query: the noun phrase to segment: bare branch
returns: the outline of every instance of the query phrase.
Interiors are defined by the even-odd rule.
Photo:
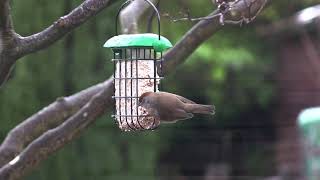
[[[48,131],[30,144],[21,154],[17,156],[9,163],[0,169],[0,179],[12,180],[21,178],[28,172],[38,165],[41,161],[45,159],[51,154],[56,151],[75,138],[85,129],[107,110],[107,109],[111,107],[113,103],[113,99],[111,97],[113,93],[113,84],[109,81],[106,86],[103,90],[92,97],[90,101],[75,114],[72,116],[65,122],[59,126],[53,129]]]
[[[184,62],[187,58],[189,56],[196,50],[199,45],[209,38],[222,27],[218,19],[209,19],[207,20],[203,20],[199,22],[190,29],[175,46],[166,53],[163,58],[164,58],[163,69],[163,75],[167,74],[172,71],[180,64]],[[211,16],[218,13],[216,12],[218,11],[213,11],[209,16]]]
[[[193,22],[194,21],[209,20],[220,16],[220,14],[215,14],[211,15],[203,17],[198,17],[196,18],[187,16],[189,17],[187,17],[176,19],[171,20],[174,22],[183,21],[189,21]]]
[[[9,132],[6,138],[0,147],[0,167],[12,160],[16,156],[31,142],[37,138],[42,134],[48,130],[55,127],[65,121],[69,117],[79,110],[82,107],[90,100],[92,96],[109,86],[111,79],[91,87],[78,93],[68,97],[63,98],[58,98],[55,102],[44,108],[40,111],[24,121]]]
[[[9,0],[0,0],[0,87],[4,84],[7,79],[9,75],[11,70],[18,59],[24,55],[38,51],[47,47],[63,37],[65,35],[88,20],[89,18],[93,16],[116,1],[117,0],[86,0],[80,5],[67,15],[62,17],[53,23],[52,25],[40,32],[26,37],[22,37],[16,34],[12,28],[12,24],[10,15]]]
[[[262,10],[265,6],[268,1],[269,0],[236,0],[228,2],[224,1],[221,1],[221,4],[218,4],[218,8],[216,12],[218,12],[216,14],[212,14],[208,16],[203,17],[193,18],[188,14],[188,16],[183,18],[175,19],[171,20],[174,22],[181,21],[193,21],[208,20],[210,19],[219,17],[220,22],[222,25],[227,24],[238,24],[242,25],[244,23],[248,24],[249,23],[253,21]]]
[[[3,31],[1,32],[6,32],[11,30],[12,28],[12,23],[10,11],[10,7],[9,2],[11,0],[0,0],[0,32]]]
[[[80,5],[67,15],[60,18],[56,21],[50,26],[44,30],[36,34],[26,37],[20,37],[20,46],[17,53],[21,56],[43,49],[60,39],[69,32],[71,31],[85,22],[91,17],[92,17],[105,8],[111,5],[116,0],[86,0]]]
[[[164,56],[163,70],[162,75],[168,74],[169,72],[174,70],[177,66],[185,61],[189,55],[191,55],[197,48],[201,44],[219,30],[223,24],[221,24],[221,20],[215,17],[219,12],[221,10],[216,10],[210,14],[205,18],[192,27],[174,47],[167,52]],[[244,15],[244,14],[247,9],[242,6],[244,5],[238,2],[237,7],[234,3],[232,10],[234,13],[238,12],[238,15],[231,16],[229,13],[228,18],[234,17],[232,18],[238,18]],[[254,1],[258,4],[253,4],[255,5],[252,12],[260,12],[261,7],[265,6],[266,0],[249,0]],[[239,1],[245,1],[241,0]]]
[[[15,40],[18,36],[14,33],[10,11],[10,0],[0,0],[0,88],[3,81],[4,82],[7,78],[10,71],[15,61],[15,59],[12,55],[12,50],[16,44]]]

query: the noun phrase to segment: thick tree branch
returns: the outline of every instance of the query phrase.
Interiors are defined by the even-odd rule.
[[[31,143],[21,154],[17,156],[9,163],[0,169],[0,179],[11,180],[19,179],[32,169],[43,160],[47,158],[51,154],[59,149],[67,143],[71,141],[81,133],[85,129],[107,110],[113,104],[113,100],[111,97],[113,93],[113,83],[106,83],[109,85],[103,90],[92,97],[90,101],[75,114],[69,118],[66,122],[55,128],[50,130]]]
[[[1,87],[1,82],[5,81],[15,61],[15,58],[14,58],[11,50],[15,48],[17,35],[14,33],[10,11],[10,0],[0,0],[0,85]]]
[[[44,108],[40,111],[24,121],[9,132],[6,138],[3,142],[0,147],[0,167],[6,164],[10,161],[22,151],[27,145],[49,129],[56,127],[76,112],[82,107],[90,100],[92,96],[109,86],[111,79],[91,87],[76,94],[68,97],[63,98],[58,98],[55,102]]]
[[[0,32],[3,31],[8,31],[12,29],[12,22],[11,18],[9,0],[0,0]]]
[[[102,10],[110,5],[117,0],[86,0],[80,5],[68,14],[60,18],[47,28],[40,32],[26,37],[22,37],[16,34],[12,28],[12,24],[10,15],[9,0],[0,0],[0,87],[4,84],[9,75],[12,68],[18,59],[23,56],[40,50],[45,48],[52,44],[74,29],[82,24]]]
[[[43,49],[60,39],[69,32],[71,31],[85,22],[91,17],[92,17],[105,8],[112,4],[116,0],[86,0],[80,5],[68,14],[60,18],[56,21],[50,26],[44,30],[36,34],[29,36],[25,37],[21,37],[20,42],[20,46],[17,53],[21,56]]]

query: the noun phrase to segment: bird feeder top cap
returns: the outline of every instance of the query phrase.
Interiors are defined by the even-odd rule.
[[[126,34],[115,36],[111,38],[105,42],[104,47],[115,49],[117,48],[121,48],[140,47],[140,48],[147,47],[151,47],[157,52],[162,52],[172,47],[172,43],[166,38],[162,36],[161,35],[159,40],[159,34],[145,33],[143,34]]]
[[[303,126],[315,123],[320,123],[320,107],[316,107],[312,108],[309,108],[304,110],[299,114],[298,121],[300,126]]]

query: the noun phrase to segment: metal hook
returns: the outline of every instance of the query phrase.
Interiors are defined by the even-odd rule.
[[[126,2],[121,5],[116,16],[115,26],[115,30],[117,36],[118,34],[118,20],[121,10],[133,1],[134,0],[127,0]],[[158,10],[156,6],[149,0],[143,0],[146,2],[151,5],[154,10],[157,14],[158,24],[158,29],[159,41],[160,39],[160,15]]]

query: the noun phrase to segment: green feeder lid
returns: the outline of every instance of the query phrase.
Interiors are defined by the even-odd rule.
[[[166,38],[162,36],[160,36],[160,41],[159,39],[159,35],[155,34],[147,33],[143,34],[127,34],[115,36],[106,41],[106,42],[103,47],[114,48],[118,48],[137,47],[153,47],[155,51],[159,52],[163,52],[163,51],[172,47],[172,45],[170,41]]]
[[[299,125],[302,126],[308,125],[314,123],[320,123],[320,107],[315,107],[313,108],[309,108],[304,110],[299,114],[298,119]]]

